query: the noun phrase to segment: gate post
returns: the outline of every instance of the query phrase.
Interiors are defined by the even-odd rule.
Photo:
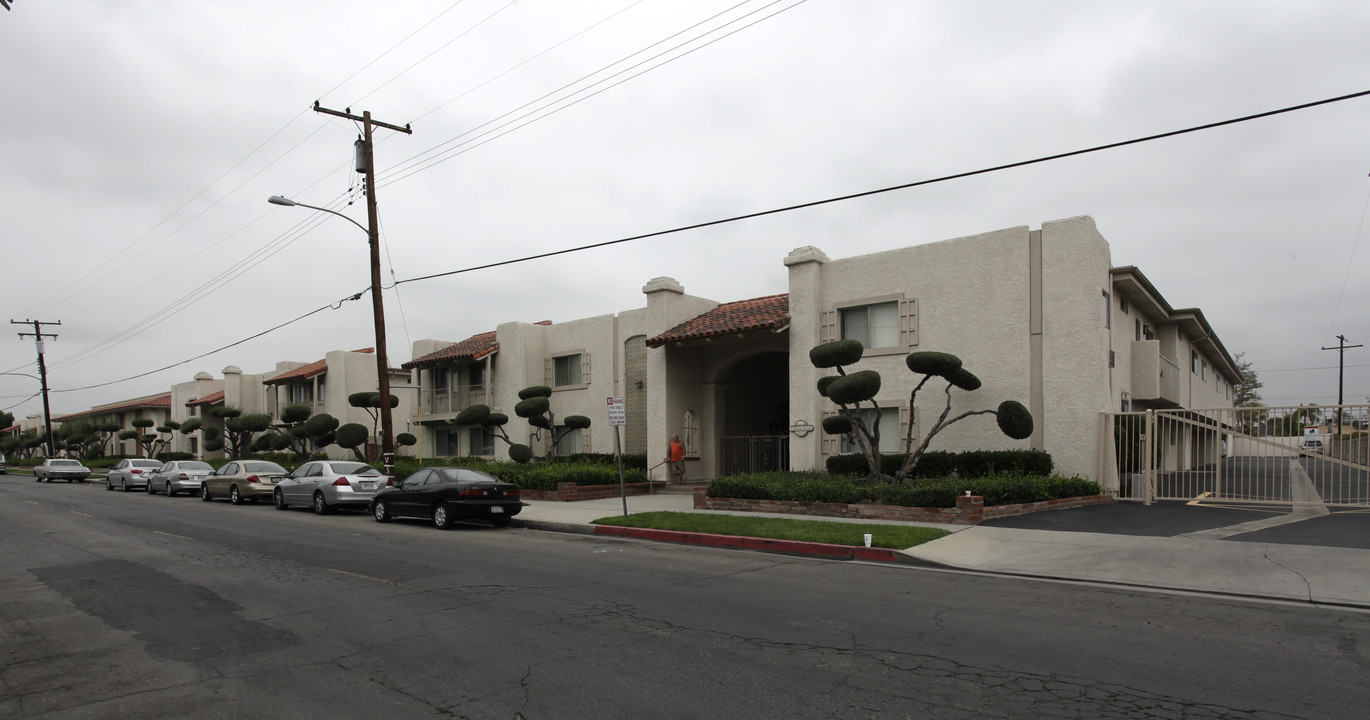
[[[1143,436],[1144,456],[1142,468],[1144,483],[1144,505],[1149,506],[1153,504],[1156,496],[1156,476],[1153,462],[1155,454],[1156,419],[1154,410],[1147,410],[1145,416],[1145,424]]]

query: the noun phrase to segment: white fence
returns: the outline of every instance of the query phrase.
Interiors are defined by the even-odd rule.
[[[1156,500],[1206,500],[1285,504],[1297,507],[1370,506],[1370,405],[1339,406],[1152,410],[1143,412],[1105,414],[1101,437],[1104,444],[1102,478],[1116,482],[1118,498],[1148,502]]]

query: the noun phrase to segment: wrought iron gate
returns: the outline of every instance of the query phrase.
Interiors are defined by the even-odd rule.
[[[789,470],[789,438],[785,435],[777,436],[734,436],[721,438],[720,442],[721,476],[743,473],[782,470]]]

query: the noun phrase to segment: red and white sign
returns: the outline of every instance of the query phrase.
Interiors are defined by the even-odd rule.
[[[608,420],[609,426],[626,426],[626,412],[625,401],[623,397],[606,397],[607,404]]]

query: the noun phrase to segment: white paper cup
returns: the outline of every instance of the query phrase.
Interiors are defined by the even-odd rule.
[[[867,548],[871,547],[872,541],[872,534],[864,534],[864,543]]]

